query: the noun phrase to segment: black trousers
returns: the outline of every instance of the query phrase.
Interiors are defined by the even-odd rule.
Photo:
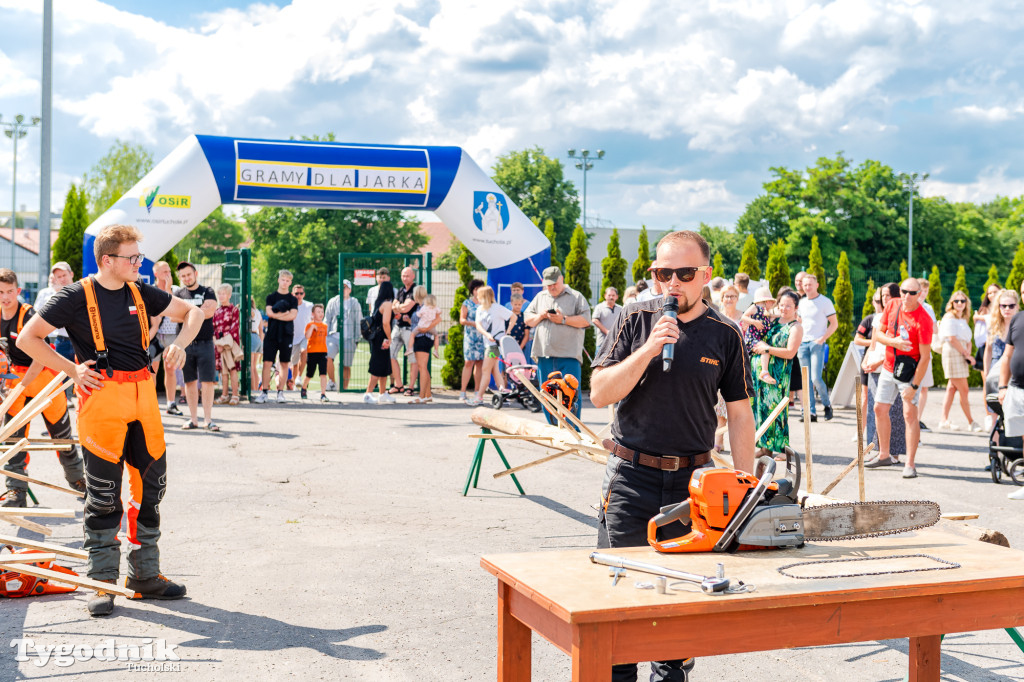
[[[682,502],[689,497],[688,485],[695,467],[680,469],[674,472],[663,471],[626,461],[617,456],[609,456],[602,488],[602,506],[599,516],[598,550],[620,547],[647,546],[647,528],[649,520],[659,513],[661,506]],[[652,662],[651,682],[685,682],[684,658],[675,660]],[[612,682],[635,682],[637,675],[637,664],[613,665]],[[677,521],[659,528],[658,539],[672,539],[686,534],[690,529]]]

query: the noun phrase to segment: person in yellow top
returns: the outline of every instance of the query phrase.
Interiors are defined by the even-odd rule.
[[[312,309],[312,321],[305,326],[305,337],[307,341],[307,354],[306,375],[301,388],[301,398],[306,399],[308,385],[315,371],[319,372],[321,391],[321,402],[329,402],[326,393],[327,383],[329,378],[327,372],[327,337],[328,329],[324,320],[325,310],[323,304],[317,303]]]
[[[185,348],[194,339],[205,318],[201,308],[137,279],[144,255],[138,249],[142,234],[132,226],[112,225],[101,229],[93,241],[98,273],[59,290],[24,327],[16,346],[38,363],[63,372],[74,380],[79,398],[78,431],[83,450],[88,498],[84,510],[84,548],[88,553],[87,577],[114,584],[119,576],[120,546],[118,535],[123,516],[127,516],[127,587],[135,592],[135,598],[178,599],[185,596],[185,586],[160,575],[160,503],[167,485],[166,446],[153,375],[149,372],[149,316],[163,315],[184,323],[176,338],[164,349],[165,370],[174,371],[185,363]],[[61,357],[44,340],[58,328],[66,328],[79,364]],[[114,595],[99,591],[87,604],[91,616],[106,616],[113,611]],[[125,464],[129,472],[130,504],[126,515],[120,496]]]
[[[8,380],[9,384],[22,384],[24,389],[11,405],[6,416],[9,420],[19,413],[28,399],[35,397],[57,374],[51,370],[47,369],[17,348],[16,343],[24,327],[35,315],[35,310],[31,305],[19,303],[18,296],[21,291],[17,276],[12,270],[0,267],[0,338],[7,346],[6,351],[11,363],[11,371],[20,381]],[[55,439],[72,439],[71,419],[65,394],[59,393],[42,414],[49,436]],[[57,452],[66,479],[70,487],[84,493],[86,488],[82,459],[76,445],[71,445],[70,449]],[[27,507],[27,482],[8,477],[2,507]],[[29,457],[27,452],[20,452],[8,461],[3,469],[26,476]],[[27,435],[28,424],[11,437],[16,440]]]

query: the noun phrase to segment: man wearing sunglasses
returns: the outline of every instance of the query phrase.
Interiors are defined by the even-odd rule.
[[[665,236],[658,244],[656,265],[651,269],[665,296],[674,296],[678,304],[678,320],[662,314],[663,298],[629,304],[593,364],[590,400],[597,408],[616,403],[611,439],[603,442],[610,452],[602,488],[598,548],[647,546],[647,522],[659,512],[661,506],[681,502],[689,496],[688,487],[693,471],[708,464],[717,426],[715,408],[719,390],[725,399],[735,466],[744,471],[753,470],[754,420],[749,400],[752,393],[749,368],[739,330],[701,299],[703,286],[710,280],[710,251],[707,241],[695,231],[678,231]],[[652,680],[686,680],[692,658],[652,663]],[[636,664],[614,666],[613,681],[636,680]],[[677,522],[659,529],[659,538],[665,540],[684,535],[688,529]],[[663,370],[662,354],[665,344],[675,344],[674,359],[668,372]]]
[[[898,391],[902,397],[906,431],[907,459],[903,474],[904,478],[916,478],[915,458],[920,436],[919,405],[919,390],[930,360],[933,325],[931,318],[921,304],[921,287],[916,279],[910,277],[901,284],[900,300],[891,300],[883,312],[874,332],[876,340],[886,346],[886,357],[879,379],[875,397],[875,413],[879,447],[879,456],[864,465],[869,468],[887,467],[895,463],[890,455],[891,424],[889,411]],[[897,356],[908,356],[917,361],[917,367],[910,381],[900,381],[894,377],[894,368]]]

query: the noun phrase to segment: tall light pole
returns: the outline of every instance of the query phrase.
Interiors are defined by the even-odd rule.
[[[575,167],[583,171],[583,204],[582,225],[585,231],[586,226],[587,190],[587,172],[593,168],[593,162],[603,160],[605,154],[605,150],[597,150],[596,156],[591,156],[591,152],[586,149],[581,150],[578,157],[576,149],[569,149],[567,153],[569,158],[575,161]]]
[[[0,115],[0,124],[4,129],[5,135],[13,140],[12,202],[11,225],[11,235],[10,246],[11,250],[10,263],[11,270],[15,271],[15,250],[16,202],[17,144],[19,139],[27,136],[27,129],[38,126],[41,119],[33,116],[30,123],[25,123],[25,116],[18,113],[13,121],[3,121]]]
[[[903,188],[909,193],[908,240],[907,272],[913,277],[912,257],[913,249],[913,202],[919,176],[921,181],[927,180],[930,174],[925,174],[921,176],[917,173],[908,174],[904,173],[899,176],[903,184]]]
[[[40,181],[39,239],[38,280],[40,290],[44,287],[49,273],[51,256],[50,245],[52,156],[51,152],[52,134],[52,40],[53,18],[53,0],[44,0],[43,7],[42,101],[41,115],[42,121],[40,148]]]

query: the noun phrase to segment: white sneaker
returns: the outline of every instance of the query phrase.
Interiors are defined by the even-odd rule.
[[[266,401],[268,396],[266,391],[261,391],[253,401],[257,404],[264,404]]]
[[[282,403],[286,402],[285,396],[283,391],[279,390],[277,393],[276,403]]]
[[[1008,499],[1019,500],[1024,500],[1024,487],[1020,487],[1017,491],[1007,494]]]
[[[329,391],[333,391],[337,390],[337,385],[333,380],[329,380],[327,386],[327,390]]]
[[[906,464],[903,471],[902,476],[905,479],[911,479],[917,477],[916,468],[908,464]]]
[[[982,431],[982,427],[976,421],[972,421],[969,427],[969,431],[977,433]]]
[[[990,432],[993,427],[993,420],[991,415],[986,415],[984,422],[984,428],[985,432]]]
[[[377,399],[375,395],[371,393],[365,393],[363,397],[363,402],[369,404],[377,404]]]
[[[386,394],[381,395],[377,403],[384,403],[393,404],[397,402],[395,396],[390,394],[384,393]]]
[[[938,430],[949,430],[953,428],[948,420],[941,420],[938,424]]]

